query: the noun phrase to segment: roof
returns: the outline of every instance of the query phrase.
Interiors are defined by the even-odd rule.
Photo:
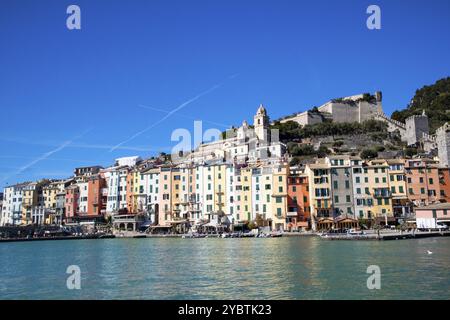
[[[438,204],[434,204],[420,207],[415,208],[414,210],[450,210],[450,203],[436,203]]]

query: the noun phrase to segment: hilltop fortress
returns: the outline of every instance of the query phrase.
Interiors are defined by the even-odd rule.
[[[446,124],[437,130],[435,135],[431,135],[429,131],[428,117],[424,112],[420,115],[414,115],[406,119],[405,123],[394,120],[385,114],[382,107],[382,93],[378,91],[373,94],[365,93],[331,100],[318,107],[299,113],[279,119],[280,124],[293,121],[302,126],[316,124],[328,121],[340,123],[356,122],[361,123],[368,120],[377,120],[386,123],[388,131],[396,134],[409,146],[417,146],[429,153],[434,153],[438,155],[441,163],[445,165],[450,164],[450,126]],[[265,107],[261,104],[254,117],[253,127],[244,121],[240,127],[228,130],[225,138],[220,140],[201,144],[196,150],[182,158],[181,162],[201,163],[205,161],[218,160],[239,163],[275,162],[285,161],[287,157],[285,145],[278,141],[278,136],[276,130],[270,130],[269,118]]]
[[[383,113],[382,106],[382,96],[381,92],[376,92],[375,95],[366,94],[362,94],[341,98],[331,100],[320,106],[304,112],[291,116],[283,118],[280,122],[283,123],[290,121],[294,121],[303,126],[306,125],[310,125],[322,122],[326,120],[330,120],[334,122],[362,122],[366,120],[375,119],[377,115]]]

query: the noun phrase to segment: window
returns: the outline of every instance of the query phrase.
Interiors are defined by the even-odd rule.
[[[375,179],[375,183],[379,183],[379,178],[377,176]]]
[[[347,203],[351,202],[351,198],[350,195],[346,195],[346,201]]]
[[[334,196],[334,201],[335,203],[339,203],[339,196]]]
[[[387,205],[389,205],[389,198],[385,198],[384,200],[384,204]]]
[[[338,181],[334,181],[333,184],[334,189],[338,189]]]
[[[360,183],[360,177],[356,177],[355,181],[356,183]]]
[[[433,182],[433,178],[429,178],[429,184],[431,184],[432,185],[434,181]]]
[[[399,186],[399,193],[404,193],[404,189],[403,186]]]
[[[361,188],[357,188],[356,190],[357,194],[361,194]]]
[[[282,209],[281,208],[277,208],[277,216],[280,217],[282,216]]]
[[[345,188],[348,189],[350,188],[350,184],[349,180],[346,180],[345,183]]]
[[[276,203],[282,203],[282,197],[276,197]]]

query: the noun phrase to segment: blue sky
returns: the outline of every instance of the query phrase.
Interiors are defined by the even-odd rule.
[[[227,125],[239,125],[244,118],[250,121],[260,103],[266,105],[272,119],[321,104],[332,98],[379,90],[383,91],[383,106],[386,113],[405,107],[417,88],[450,75],[450,1],[362,1],[210,0],[148,1],[100,0],[49,1],[2,0],[0,4],[0,102],[1,114],[0,137],[0,187],[20,181],[70,176],[75,166],[111,164],[116,157],[132,155],[149,156],[161,151],[168,151],[177,143],[171,141],[171,132],[178,127],[193,130],[193,119],[203,120],[203,130],[213,127],[223,130]],[[381,6],[382,30],[369,30],[366,26],[366,9],[371,3]],[[66,25],[66,9],[72,3],[81,7],[81,30],[67,30]],[[160,121],[168,114],[154,109],[173,110],[180,106],[180,111]]]

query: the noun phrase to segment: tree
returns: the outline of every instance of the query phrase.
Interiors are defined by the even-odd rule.
[[[407,105],[405,109],[396,111],[392,113],[391,118],[398,121],[403,122],[410,116],[415,115],[420,115],[424,110],[429,119],[430,132],[433,133],[438,128],[450,120],[449,105],[450,107],[450,77],[449,77],[438,80],[432,85],[422,87],[421,89],[416,90],[416,92],[410,103]]]
[[[300,164],[301,163],[299,158],[297,157],[293,157],[290,162],[290,164],[289,162],[290,166],[296,166]]]
[[[378,152],[375,150],[371,148],[367,148],[363,150],[362,150],[360,154],[360,155],[362,159],[373,159],[377,157],[378,156]]]

